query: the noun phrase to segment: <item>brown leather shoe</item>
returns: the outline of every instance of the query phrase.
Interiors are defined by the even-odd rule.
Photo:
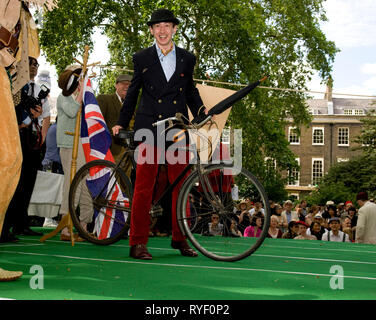
[[[196,257],[198,256],[197,252],[192,249],[189,245],[187,241],[187,240],[180,241],[176,241],[172,240],[171,243],[171,247],[175,249],[179,249],[181,253],[181,255],[189,257]]]
[[[142,244],[138,244],[130,247],[130,257],[132,257],[136,259],[147,260],[152,260],[152,256],[148,251],[146,245]]]
[[[60,240],[63,241],[71,241],[71,239],[70,235],[66,235],[62,233],[60,235]],[[82,238],[76,233],[75,235],[74,233],[74,241],[77,242],[82,242],[86,241],[86,240]]]

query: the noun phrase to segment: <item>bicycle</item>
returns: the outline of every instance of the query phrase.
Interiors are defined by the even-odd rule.
[[[270,211],[268,198],[262,185],[255,176],[245,169],[234,167],[231,162],[225,162],[202,164],[196,146],[192,145],[186,150],[195,153],[197,163],[189,163],[177,178],[154,203],[151,213],[160,211],[159,203],[165,194],[173,189],[189,171],[191,171],[181,187],[177,202],[177,217],[179,226],[182,232],[199,252],[212,259],[220,261],[237,261],[250,255],[258,249],[267,235],[269,227]],[[103,160],[97,160],[89,162],[79,169],[72,182],[69,194],[69,205],[73,223],[81,236],[87,240],[96,244],[105,245],[111,244],[121,239],[128,230],[132,201],[132,183],[119,167],[127,155],[126,152],[118,164]],[[260,238],[246,238],[237,236],[232,232],[233,222],[237,217],[234,211],[235,203],[231,196],[231,187],[235,184],[243,187],[244,191],[243,195],[263,203],[264,211],[264,222]],[[99,172],[101,177],[96,180],[94,191],[90,192],[91,198],[88,204],[93,206],[93,218],[94,226],[86,231],[80,224],[78,199],[76,197],[77,190],[84,184],[89,184]],[[206,115],[191,122],[182,120],[181,114],[156,122],[155,126],[167,123],[171,125],[179,124],[184,132],[200,134],[199,129],[209,122],[213,123],[212,115]],[[211,218],[214,214],[218,215],[222,231],[220,235],[212,236],[209,232]],[[127,152],[133,154],[132,141],[132,132],[122,131],[121,136],[124,140],[124,145],[132,147]],[[123,195],[120,201],[114,199],[113,194],[117,190]]]

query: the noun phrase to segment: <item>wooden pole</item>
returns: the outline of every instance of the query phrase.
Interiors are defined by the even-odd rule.
[[[76,124],[74,133],[66,132],[64,133],[70,135],[74,135],[74,140],[73,145],[71,166],[70,177],[70,183],[71,183],[76,173],[77,169],[77,160],[79,143],[80,131],[81,114],[82,106],[78,110],[76,117]],[[66,227],[68,227],[70,233],[71,241],[72,246],[74,246],[74,242],[73,225],[71,217],[69,211],[68,214],[63,217],[58,225],[55,230],[50,233],[45,235],[41,239],[40,237],[40,242],[43,242],[50,238],[54,236],[59,232]],[[76,59],[74,59],[84,67],[81,73],[80,79],[85,78],[87,71],[88,63],[87,65],[88,59],[88,55],[89,47],[86,44],[83,59],[83,63],[81,63]],[[79,93],[82,94],[82,92]]]

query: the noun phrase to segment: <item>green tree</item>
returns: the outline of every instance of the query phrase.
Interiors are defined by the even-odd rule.
[[[372,155],[376,156],[376,108],[368,112],[365,118],[363,118],[360,120],[362,123],[362,127],[360,135],[354,141],[360,145],[355,149],[361,149],[365,155]]]
[[[66,65],[73,62],[73,57],[81,56],[85,44],[93,45],[92,33],[99,28],[108,38],[108,47],[111,57],[109,64],[132,70],[132,54],[153,43],[146,24],[153,10],[159,7],[169,7],[181,21],[175,40],[177,44],[193,52],[198,57],[194,77],[202,80],[208,73],[212,80],[246,84],[254,81],[265,74],[269,75],[268,86],[304,90],[314,71],[318,71],[323,81],[330,76],[332,65],[337,49],[333,42],[328,41],[320,28],[320,22],[327,20],[322,6],[323,0],[195,0],[167,0],[163,1],[131,0],[60,0],[58,9],[44,14],[40,34],[41,46],[47,57],[48,61],[56,65],[58,71],[62,70]],[[308,95],[295,91],[284,91],[257,89],[233,107],[227,125],[233,128],[243,128],[243,165],[249,169],[264,182],[273,180],[282,181],[280,175],[271,176],[264,161],[266,157],[275,159],[278,172],[297,165],[293,153],[289,150],[284,131],[287,118],[292,118],[297,127],[308,124],[311,119],[305,104]],[[118,69],[109,69],[101,73],[100,82],[100,92],[105,93],[113,90],[114,77],[122,71]],[[284,183],[272,183],[270,190]]]
[[[319,184],[317,189],[313,191],[307,200],[310,204],[325,204],[329,199],[337,203],[343,202],[350,200],[355,204],[356,194],[360,191],[367,191],[370,197],[376,197],[376,178],[375,174],[376,164],[376,156],[363,155],[346,162],[339,163],[331,167],[323,179]]]

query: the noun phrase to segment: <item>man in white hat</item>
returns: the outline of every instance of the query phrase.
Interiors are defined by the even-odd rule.
[[[284,232],[288,231],[288,226],[291,220],[292,221],[299,221],[299,217],[296,211],[292,210],[293,206],[293,204],[291,200],[287,200],[284,204],[284,209],[281,215],[282,221],[282,227]]]
[[[311,223],[316,223],[320,224],[320,233],[324,234],[325,233],[329,231],[325,228],[325,222],[321,214],[319,213],[317,213],[313,218],[313,222]],[[311,235],[311,230],[309,229],[311,228],[307,229],[307,235]]]

